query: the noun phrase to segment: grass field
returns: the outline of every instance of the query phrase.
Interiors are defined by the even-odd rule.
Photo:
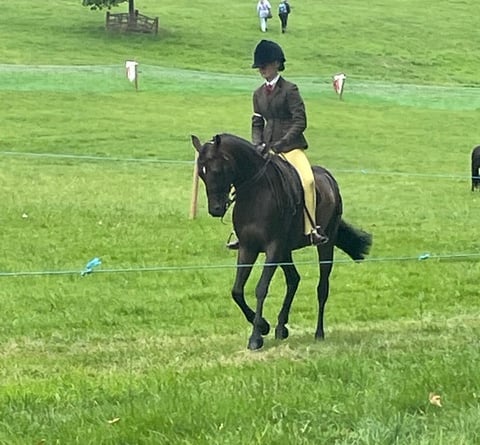
[[[194,151],[189,140],[192,133],[205,140],[220,131],[250,137],[251,92],[261,80],[250,68],[253,47],[262,36],[255,15],[255,2],[232,3],[226,11],[210,0],[195,4],[137,0],[136,7],[144,14],[161,17],[158,37],[108,34],[103,30],[104,14],[83,8],[80,0],[20,1],[3,4],[0,26],[0,183],[2,191],[0,247],[0,444],[176,444],[475,445],[480,443],[479,315],[480,301],[478,296],[480,195],[470,192],[469,153],[479,142],[480,83],[478,77],[479,5],[455,0],[428,1],[294,2],[288,34],[282,35],[275,17],[266,36],[281,43],[287,55],[286,77],[298,83],[307,105],[310,161],[330,168],[341,186],[346,220],[372,233],[375,241],[368,260],[358,265],[337,251],[326,315],[326,342],[315,343],[317,269],[315,249],[307,249],[294,253],[302,279],[290,318],[290,338],[281,343],[267,336],[264,349],[254,354],[246,349],[250,328],[229,296],[235,269],[235,254],[223,248],[231,227],[229,214],[223,223],[207,215],[204,189],[200,188],[198,218],[188,219]],[[275,275],[265,307],[266,319],[274,323],[284,290],[282,274]],[[124,61],[134,56],[140,63],[139,93],[125,80]],[[331,86],[331,76],[340,70],[348,74],[343,102],[338,100]],[[90,275],[80,276],[88,260],[100,256],[103,264]],[[246,288],[251,302],[260,270],[258,266]],[[440,396],[441,407],[429,401],[431,394]]]

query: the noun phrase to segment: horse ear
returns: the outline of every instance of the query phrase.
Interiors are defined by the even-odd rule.
[[[221,136],[218,134],[212,138],[212,142],[213,142],[216,148],[217,148],[220,146],[221,142]],[[224,154],[223,152],[222,157],[225,161],[229,161],[230,159],[230,158],[225,152]]]
[[[202,147],[202,145],[198,137],[194,135],[191,135],[191,137],[192,143],[195,149],[199,152]]]

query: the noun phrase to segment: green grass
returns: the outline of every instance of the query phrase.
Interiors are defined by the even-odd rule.
[[[251,92],[260,81],[250,67],[253,48],[261,36],[252,3],[232,3],[226,11],[210,0],[192,6],[183,0],[170,4],[136,0],[138,10],[161,19],[158,37],[108,34],[103,31],[104,14],[81,7],[80,0],[36,2],[21,0],[3,5],[0,32],[0,143],[2,204],[0,214],[0,444],[232,444],[332,444],[473,445],[480,444],[479,355],[478,243],[479,197],[470,191],[469,152],[478,142],[479,95],[477,70],[478,5],[454,0],[383,2],[295,2],[288,34],[282,35],[275,17],[266,36],[280,41],[288,57],[286,76],[298,83],[307,104],[310,161],[330,168],[341,186],[346,220],[374,234],[374,244],[368,261],[357,265],[337,251],[326,315],[326,342],[315,343],[317,267],[314,248],[294,253],[302,278],[290,319],[290,338],[281,343],[268,336],[263,350],[254,354],[245,349],[251,330],[230,298],[236,256],[222,247],[231,230],[230,215],[223,223],[207,215],[204,189],[200,188],[198,218],[188,220],[194,151],[189,140],[192,133],[204,140],[221,131],[250,137]],[[274,324],[284,291],[283,276],[275,275],[265,307],[266,318]],[[140,62],[140,92],[125,80],[124,60],[134,57]],[[337,100],[330,83],[333,72],[347,72],[344,101]],[[104,263],[91,275],[80,276],[88,260],[99,255]],[[261,267],[256,267],[246,288],[251,303]],[[441,396],[442,408],[429,403],[430,392]]]

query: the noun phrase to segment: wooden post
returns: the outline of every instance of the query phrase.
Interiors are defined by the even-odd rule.
[[[190,219],[195,219],[197,214],[198,200],[198,191],[199,183],[198,168],[197,161],[198,157],[198,153],[199,152],[195,151],[195,158],[193,171],[192,186],[191,202],[190,211]]]

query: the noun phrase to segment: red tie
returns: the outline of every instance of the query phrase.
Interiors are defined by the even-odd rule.
[[[270,94],[273,90],[274,86],[270,84],[266,84],[265,86],[267,94]]]

